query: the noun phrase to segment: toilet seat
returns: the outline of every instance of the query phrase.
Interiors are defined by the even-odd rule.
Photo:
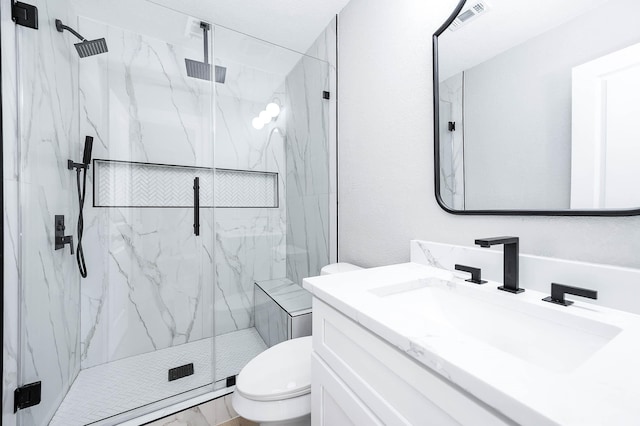
[[[310,416],[311,410],[311,393],[301,396],[278,401],[256,401],[246,398],[235,391],[232,395],[232,404],[235,411],[242,417],[246,419],[261,424],[271,424],[275,425],[282,424],[287,424],[294,419],[302,419]]]
[[[285,341],[270,348],[258,355],[245,366],[237,377],[235,391],[246,398],[255,401],[279,401],[309,394],[311,387],[311,362],[312,340],[310,336]]]
[[[310,336],[285,341],[270,348],[258,355],[243,368],[236,378],[236,387],[232,397],[232,403],[236,412],[244,418],[263,424],[278,425],[309,424],[309,418],[311,410],[311,381],[310,377],[312,342]]]

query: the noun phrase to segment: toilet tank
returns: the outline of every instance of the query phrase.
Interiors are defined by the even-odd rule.
[[[349,272],[364,269],[360,267],[349,263],[343,262],[335,263],[324,266],[321,270],[321,275],[326,275],[338,273]]]

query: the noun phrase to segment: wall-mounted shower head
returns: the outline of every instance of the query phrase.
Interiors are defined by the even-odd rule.
[[[194,60],[185,58],[185,63],[188,77],[211,81],[211,65],[209,64],[208,33],[211,25],[205,22],[201,22],[199,27],[203,29],[204,58],[204,62]],[[215,82],[224,84],[226,77],[226,69],[227,68],[215,65]]]
[[[88,40],[71,28],[65,25],[58,19],[55,20],[55,25],[58,32],[68,31],[81,40],[81,42],[74,45],[80,57],[83,58],[108,52],[106,41],[104,38],[93,40]]]

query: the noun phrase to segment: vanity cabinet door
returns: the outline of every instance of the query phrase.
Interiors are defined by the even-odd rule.
[[[514,423],[498,414],[488,406],[454,385],[444,377],[402,353],[388,343],[321,301],[313,298],[313,342],[314,358],[321,360],[323,364],[357,399],[368,411],[385,425],[442,426],[467,425],[471,426],[510,425]],[[322,378],[312,372],[312,384]],[[319,407],[313,399],[312,413]],[[359,425],[376,423],[355,423]]]
[[[314,352],[312,358],[312,426],[350,426],[369,425],[374,426],[383,424],[364,404]]]

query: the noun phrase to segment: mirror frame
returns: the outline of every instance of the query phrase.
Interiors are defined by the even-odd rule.
[[[440,140],[439,117],[439,82],[438,59],[438,37],[444,33],[462,10],[468,0],[459,0],[456,7],[443,25],[439,27],[432,37],[433,88],[434,128],[434,163],[435,195],[437,202],[442,209],[451,214],[460,215],[498,215],[521,216],[601,216],[609,217],[616,216],[629,216],[640,215],[640,207],[628,209],[614,209],[608,210],[604,209],[572,210],[568,209],[560,210],[511,210],[507,209],[501,210],[454,210],[445,204],[440,194]]]

